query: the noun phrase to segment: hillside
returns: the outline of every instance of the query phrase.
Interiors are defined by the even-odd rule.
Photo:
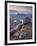
[[[32,37],[32,14],[30,13],[27,14],[23,13],[19,13],[15,14],[14,12],[14,14],[10,13],[10,40],[19,40],[23,39],[21,40],[26,39],[31,39]],[[12,12],[12,11],[11,10],[11,12]]]

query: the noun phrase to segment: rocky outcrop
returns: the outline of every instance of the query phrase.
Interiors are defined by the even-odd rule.
[[[13,28],[11,29],[10,34],[10,40],[20,40],[23,39],[21,40],[26,39],[31,39],[32,37],[32,23],[30,19],[30,18],[27,17],[23,20],[25,20],[23,23],[19,24]]]

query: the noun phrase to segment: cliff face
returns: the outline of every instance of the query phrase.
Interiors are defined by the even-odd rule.
[[[28,39],[32,39],[32,23],[30,18],[27,17],[23,20],[26,20],[22,23],[17,24],[17,25],[13,28],[10,27],[10,40],[19,40]]]

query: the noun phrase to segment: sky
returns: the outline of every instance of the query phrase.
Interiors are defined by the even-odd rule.
[[[22,6],[10,5],[9,9],[10,7],[10,10],[22,11],[28,12],[32,12],[32,7],[24,6]]]

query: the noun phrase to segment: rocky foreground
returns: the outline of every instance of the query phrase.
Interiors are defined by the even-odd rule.
[[[13,29],[13,26],[10,26],[10,40],[21,40],[28,39],[32,39],[32,23],[30,19],[31,18],[26,17],[24,22],[22,23],[17,24]]]

